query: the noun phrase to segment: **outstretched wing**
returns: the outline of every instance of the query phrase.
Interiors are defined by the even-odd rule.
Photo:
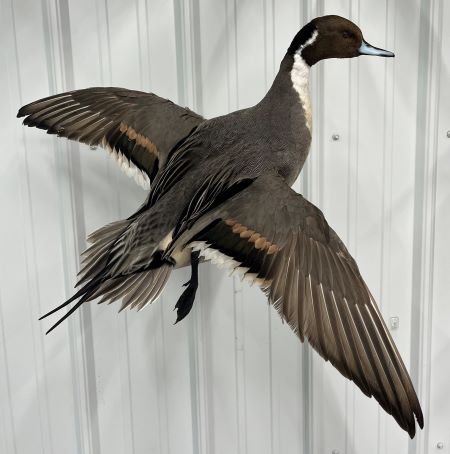
[[[247,187],[196,222],[191,228],[184,231],[177,240],[178,246],[186,244],[201,252],[204,257],[218,264],[241,272],[246,279],[260,286],[283,318],[302,341],[306,338],[313,347],[325,360],[329,360],[345,377],[354,381],[365,394],[374,397],[412,438],[415,433],[414,416],[423,428],[423,417],[419,402],[404,364],[374,300],[359,272],[357,265],[337,235],[328,225],[320,210],[294,191],[277,175],[265,175],[257,179]]]
[[[49,133],[75,140],[94,146],[101,145],[116,157],[120,166],[141,185],[148,188],[159,170],[165,163],[171,149],[184,138],[204,120],[201,116],[168,100],[154,94],[119,88],[100,87],[72,91],[44,98],[22,107],[18,113],[17,117],[25,117],[23,124],[30,126],[34,126],[45,130]]]

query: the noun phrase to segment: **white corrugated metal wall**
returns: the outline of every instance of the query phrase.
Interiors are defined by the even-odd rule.
[[[450,127],[449,94],[450,2],[443,0],[348,0],[324,1],[264,0],[132,0],[0,0],[0,122],[2,139],[0,173],[0,452],[10,454],[47,453],[132,453],[347,454],[398,453],[421,454],[450,451],[449,349],[450,193]],[[297,339],[265,303],[262,294],[207,264],[202,266],[200,297],[186,322],[175,326],[172,309],[189,271],[177,271],[160,301],[141,313],[129,312],[117,315],[117,307],[87,306],[49,336],[43,336],[48,322],[38,322],[37,317],[71,295],[85,234],[106,223],[133,213],[146,195],[101,152],[22,127],[14,115],[20,105],[54,92],[97,85],[113,85],[151,91],[189,106],[208,117],[257,103],[270,84],[286,47],[300,26],[315,16],[330,13],[344,15],[360,25],[369,43],[396,51],[396,59],[328,60],[312,70],[314,138],[310,159],[297,187],[324,211],[329,221],[347,243],[387,319],[399,316],[399,328],[392,333],[416,384],[426,417],[426,429],[412,442],[382,410]]]

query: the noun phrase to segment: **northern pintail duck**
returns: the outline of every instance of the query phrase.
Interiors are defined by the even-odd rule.
[[[184,318],[192,307],[198,283],[198,263],[201,258],[231,269],[260,287],[281,316],[302,341],[306,338],[316,351],[369,396],[373,396],[412,438],[415,433],[415,417],[423,428],[422,411],[408,373],[371,293],[362,278],[355,262],[338,236],[328,224],[320,210],[291,188],[304,164],[311,143],[311,114],[308,81],[311,66],[326,58],[349,58],[365,55],[393,57],[392,53],[369,45],[356,25],[340,16],[324,16],[313,20],[299,31],[288,48],[270,90],[257,105],[209,120],[154,94],[118,88],[92,88],[72,91],[39,100],[21,108],[17,116],[25,117],[24,124],[44,129],[49,133],[107,149],[126,172],[150,190],[144,205],[129,218],[105,226],[89,236],[90,247],[84,252],[77,293],[44,317],[78,301],[49,331],[86,302],[99,298],[99,302],[122,300],[122,309],[127,307],[140,309],[160,296],[172,269],[191,264],[192,276],[176,305],[178,322]]]

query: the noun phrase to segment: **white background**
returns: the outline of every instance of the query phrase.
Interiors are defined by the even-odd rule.
[[[446,134],[450,127],[450,3],[445,0],[340,0],[332,1],[254,0],[0,0],[0,186],[0,453],[81,453],[321,454],[450,453],[450,265],[450,140]],[[22,104],[64,90],[100,85],[111,85],[153,91],[210,117],[254,104],[264,95],[295,32],[310,19],[325,13],[340,14],[359,23],[368,42],[395,51],[396,59],[362,58],[324,61],[312,69],[314,139],[308,165],[295,186],[320,207],[349,247],[387,319],[399,316],[399,328],[391,331],[413,378],[423,407],[426,427],[413,442],[381,409],[295,337],[266,303],[261,293],[207,264],[201,267],[201,289],[193,311],[183,323],[173,326],[175,315],[172,310],[189,271],[175,272],[161,300],[142,312],[117,313],[118,306],[88,305],[49,336],[43,335],[51,321],[38,322],[38,316],[70,297],[86,234],[108,222],[132,214],[146,195],[101,152],[23,127],[14,115]]]

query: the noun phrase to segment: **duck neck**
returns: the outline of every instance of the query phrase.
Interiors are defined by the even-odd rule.
[[[292,122],[293,114],[298,128],[298,122],[303,123],[311,133],[311,124],[312,120],[311,105],[309,91],[309,77],[310,67],[305,61],[300,53],[287,53],[281,62],[279,71],[271,87],[262,102],[262,104],[270,108],[270,116],[275,115],[285,117]]]

